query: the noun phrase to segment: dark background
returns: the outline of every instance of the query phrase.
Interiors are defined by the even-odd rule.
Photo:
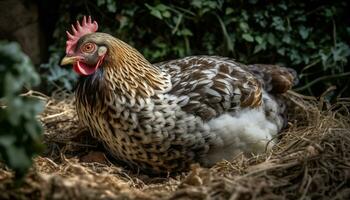
[[[40,73],[42,81],[41,85],[38,89],[47,93],[59,88],[72,90],[76,77],[70,68],[62,68],[58,64],[64,53],[66,36],[65,32],[76,19],[80,19],[84,15],[91,15],[99,24],[100,31],[109,33],[127,42],[136,48],[148,58],[151,62],[155,62],[192,55],[205,54],[227,56],[248,64],[255,63],[278,64],[293,68],[298,72],[301,81],[295,90],[305,94],[319,96],[331,86],[337,86],[334,91],[327,93],[326,100],[336,100],[339,96],[350,97],[350,73],[348,61],[350,53],[349,40],[350,30],[349,19],[349,2],[344,0],[322,1],[315,0],[305,1],[290,1],[286,0],[276,1],[259,1],[255,0],[243,1],[198,0],[162,1],[153,0],[147,1],[79,0],[75,1],[61,0],[45,1],[25,0],[0,0],[0,40],[19,41],[24,52],[28,54]]]

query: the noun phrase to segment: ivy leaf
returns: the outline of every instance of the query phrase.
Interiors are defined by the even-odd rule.
[[[191,5],[197,8],[201,8],[203,4],[202,1],[203,0],[192,0],[191,3]]]
[[[299,29],[299,33],[302,38],[303,39],[309,38],[308,37],[310,32],[309,29],[308,29],[304,26],[300,26]]]
[[[249,25],[245,22],[240,22],[239,25],[240,29],[244,32],[248,31],[249,29]]]
[[[157,6],[153,7],[157,10],[162,11],[166,11],[168,8],[166,5],[162,4],[157,4]]]
[[[266,49],[266,42],[264,42],[260,44],[256,46],[255,45],[254,52],[255,53],[257,53],[261,51]]]
[[[171,17],[171,13],[170,12],[166,10],[166,12],[165,10],[162,14],[163,17],[167,18]]]
[[[234,11],[234,9],[230,7],[229,7],[225,9],[225,14],[228,15],[232,14]]]
[[[276,37],[271,33],[269,33],[267,37],[268,42],[272,45],[276,45],[277,41],[276,43]]]
[[[187,36],[193,36],[193,34],[189,29],[185,28],[178,32],[180,34],[178,35]]]
[[[148,9],[150,10],[150,14],[154,16],[159,19],[163,19],[161,11],[160,12],[159,8],[150,6],[151,5],[145,4]]]
[[[291,42],[291,38],[289,34],[284,34],[282,40],[284,43],[290,44]]]
[[[24,96],[20,96],[25,85],[29,90],[31,86],[39,83],[40,79],[29,59],[20,49],[19,45],[16,43],[0,42],[0,59],[5,62],[6,67],[0,70],[0,79],[5,92],[1,95],[1,102],[7,106],[0,109],[0,158],[6,165],[15,171],[17,177],[23,176],[25,171],[30,167],[32,156],[36,155],[39,151],[37,147],[41,146],[39,139],[42,132],[41,124],[36,119],[37,115],[42,111],[43,105],[38,99]]]
[[[31,163],[31,159],[26,153],[26,152],[25,148],[21,147],[17,147],[13,145],[11,145],[7,147],[7,152],[6,150],[7,156],[6,156],[9,160],[9,165],[13,167],[18,170],[19,173],[23,173]]]
[[[116,12],[117,6],[116,8],[116,4],[114,1],[113,3],[107,4],[107,7],[108,11],[113,13]]]
[[[261,36],[257,36],[256,35],[255,40],[258,44],[262,44],[263,42],[263,38]]]
[[[254,40],[253,36],[247,33],[244,33],[242,36],[243,39],[249,42],[253,42]]]
[[[279,48],[277,51],[277,53],[283,56],[285,55],[285,50],[287,49],[283,48]]]
[[[16,140],[16,139],[15,135],[9,134],[5,135],[0,135],[0,146],[5,147],[5,148],[9,146],[13,145],[13,144]]]

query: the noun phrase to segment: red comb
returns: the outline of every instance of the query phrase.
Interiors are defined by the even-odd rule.
[[[68,31],[66,31],[66,32],[68,39],[66,43],[66,54],[69,55],[73,54],[74,52],[75,47],[79,39],[83,36],[90,33],[96,32],[98,28],[98,25],[96,21],[92,21],[91,16],[88,17],[84,16],[81,25],[78,20],[75,27],[72,23],[72,34]]]

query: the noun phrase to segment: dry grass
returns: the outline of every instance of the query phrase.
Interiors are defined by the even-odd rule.
[[[100,145],[91,137],[87,131],[80,127],[75,113],[72,96],[61,92],[49,97],[32,94],[46,101],[46,110],[40,117],[45,127],[45,135],[44,140],[47,145],[47,152],[34,160],[34,166],[20,187],[16,187],[12,179],[12,173],[4,169],[0,169],[0,199],[229,199],[233,200],[238,199],[350,199],[350,138],[349,99],[339,99],[338,103],[332,106],[325,104],[323,98],[317,100],[290,92],[287,96],[291,106],[289,127],[282,133],[280,142],[274,147],[272,152],[249,158],[240,155],[232,162],[223,161],[208,169],[193,165],[190,172],[168,177],[151,177],[133,172],[117,164],[113,165],[101,151]]]

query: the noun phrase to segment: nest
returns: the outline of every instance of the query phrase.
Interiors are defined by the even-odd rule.
[[[99,143],[90,136],[89,132],[80,126],[75,112],[73,95],[62,92],[55,93],[51,98],[32,91],[31,95],[46,101],[46,111],[39,117],[45,128],[44,141],[47,146],[45,153],[35,158],[33,167],[19,186],[13,180],[13,173],[5,169],[0,169],[0,199],[229,199],[233,200],[238,199],[350,199],[350,138],[349,99],[340,99],[335,105],[328,105],[322,98],[316,99],[289,92],[286,96],[290,105],[289,117],[290,121],[287,129],[282,132],[280,140],[271,152],[247,158],[243,155],[238,156],[231,162],[223,161],[208,169],[193,164],[190,171],[166,177],[152,177],[132,171],[124,166],[112,163]]]

